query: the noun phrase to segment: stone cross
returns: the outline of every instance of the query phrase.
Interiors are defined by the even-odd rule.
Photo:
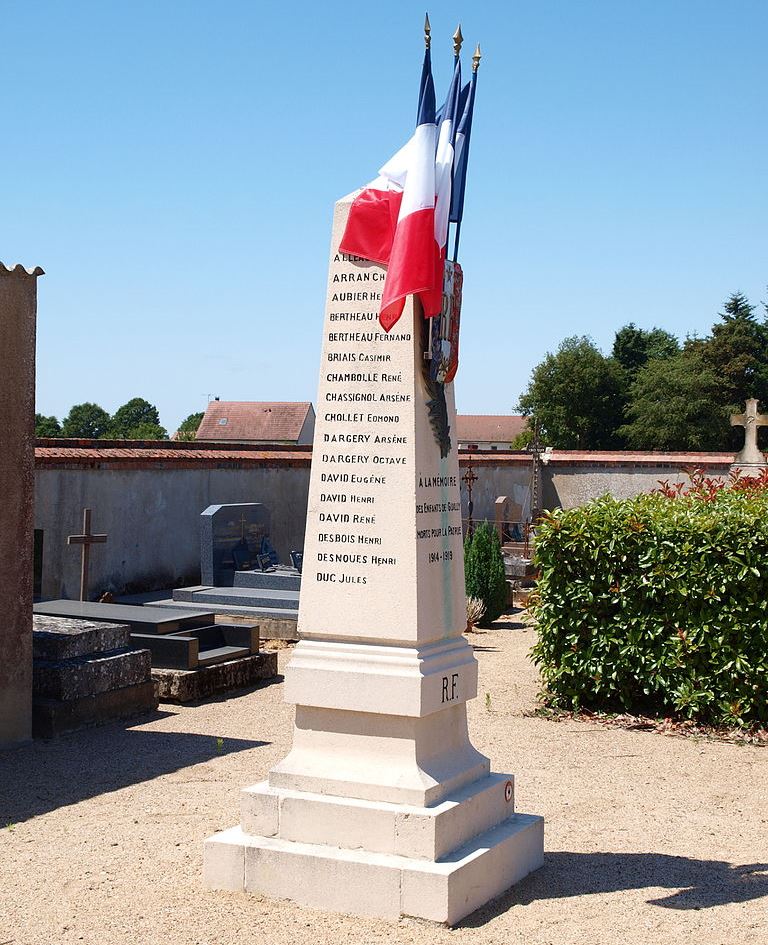
[[[732,426],[743,426],[745,430],[745,443],[743,448],[734,458],[734,465],[753,465],[766,466],[765,456],[760,450],[757,444],[757,429],[761,426],[768,426],[768,415],[758,413],[758,399],[751,398],[746,401],[746,410],[744,414],[731,415],[730,422]]]
[[[86,507],[83,511],[83,534],[68,536],[67,541],[69,545],[78,544],[82,546],[81,563],[80,601],[87,601],[90,545],[96,543],[106,543],[108,535],[104,534],[91,534],[91,510]]]

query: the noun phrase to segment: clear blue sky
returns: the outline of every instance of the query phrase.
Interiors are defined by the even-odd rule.
[[[73,403],[92,399],[111,411],[134,395],[156,402],[169,430],[214,394],[228,400],[315,400],[331,212],[333,200],[369,180],[412,129],[422,52],[423,5],[392,0],[388,5],[329,3],[1,0],[0,260],[44,267],[39,299],[38,411],[62,416]],[[767,297],[768,272],[766,166],[768,151],[768,4],[763,0],[601,0],[473,3],[430,5],[438,99],[449,82],[451,35],[460,18],[465,36],[465,68],[478,38],[483,47],[461,255],[466,279],[457,403],[462,412],[511,412],[535,364],[568,334],[587,333],[607,349],[617,328],[631,320],[677,333],[705,333],[728,293],[741,289],[755,302]]]

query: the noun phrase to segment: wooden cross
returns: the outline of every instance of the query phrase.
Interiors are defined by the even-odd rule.
[[[732,426],[743,426],[745,430],[745,443],[743,449],[734,457],[734,464],[755,465],[765,465],[765,458],[757,444],[757,432],[759,426],[768,426],[768,415],[758,413],[758,400],[753,398],[746,401],[746,410],[744,414],[730,416],[730,422]]]
[[[472,496],[473,486],[478,478],[473,469],[471,456],[470,458],[467,470],[462,479],[466,486],[468,498],[468,534],[473,534],[473,503]]]
[[[68,545],[78,544],[82,546],[81,563],[80,601],[87,601],[90,545],[96,543],[106,543],[108,535],[104,534],[91,534],[91,510],[86,507],[83,511],[83,534],[68,536],[67,541]]]

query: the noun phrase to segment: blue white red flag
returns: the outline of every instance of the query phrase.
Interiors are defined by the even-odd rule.
[[[450,222],[460,223],[463,215],[464,201],[466,184],[469,150],[475,95],[477,71],[472,75],[472,81],[462,91],[462,100],[461,117],[458,124],[455,142],[454,173],[451,201]]]
[[[442,307],[444,264],[448,234],[454,161],[454,140],[457,132],[459,104],[461,92],[461,64],[457,56],[450,88],[442,111],[435,156],[435,241],[438,251],[435,263],[436,269],[432,289],[425,305],[425,313],[427,308],[432,312],[439,313]]]
[[[435,121],[435,96],[430,53],[427,48],[422,71],[416,129],[411,139],[380,170],[379,177],[366,186],[353,202],[340,246],[341,251],[388,265],[378,320],[388,332],[402,314],[406,297],[413,293],[421,298],[425,316],[438,314],[441,306],[442,268],[437,282],[439,253],[435,240],[435,185],[437,133]]]

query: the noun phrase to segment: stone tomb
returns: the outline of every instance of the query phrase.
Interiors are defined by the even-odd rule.
[[[35,615],[83,618],[97,624],[123,624],[129,626],[131,647],[150,652],[152,665],[152,677],[157,686],[160,699],[164,701],[185,702],[201,699],[217,693],[242,688],[275,676],[277,672],[277,654],[259,651],[259,626],[249,623],[217,623],[212,613],[181,608],[174,608],[56,600],[34,604]]]
[[[407,915],[453,924],[543,863],[543,819],[515,812],[513,775],[491,773],[489,760],[472,747],[467,733],[466,702],[477,695],[477,663],[463,633],[466,625],[459,478],[452,385],[444,389],[453,448],[443,457],[430,425],[423,371],[423,319],[410,299],[401,320],[386,336],[376,317],[385,272],[380,266],[336,253],[352,197],[336,204],[310,489],[299,623],[300,640],[286,674],[285,698],[296,706],[293,748],[264,781],[243,791],[240,825],[209,838],[204,847],[204,878],[207,886],[287,898],[314,908],[395,918]]]
[[[34,615],[33,639],[33,732],[35,737],[46,737],[84,727],[139,715],[154,710],[158,703],[156,687],[151,678],[151,658],[148,650],[132,648],[129,625],[110,625],[77,619]]]
[[[270,541],[270,516],[267,507],[260,503],[239,503],[209,506],[201,515],[201,585],[175,589],[171,600],[161,604],[204,607],[223,615],[239,615],[259,620],[263,638],[297,639],[296,628],[301,574],[296,568],[278,563]],[[259,559],[262,551],[268,552],[263,557],[264,570]]]

